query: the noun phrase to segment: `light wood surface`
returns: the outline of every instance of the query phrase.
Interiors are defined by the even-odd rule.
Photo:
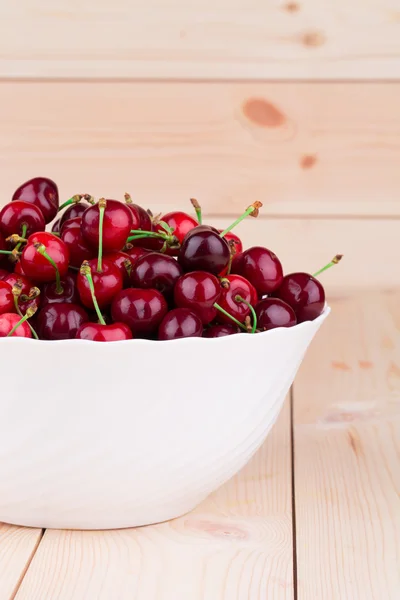
[[[176,0],[172,3],[161,0],[96,0],[21,0],[1,3],[0,77],[106,77],[243,79],[332,78],[363,79],[369,78],[382,79],[399,77],[400,29],[400,10],[397,0],[337,0],[330,2],[315,0],[280,0],[267,2],[263,0]]]
[[[97,196],[120,197],[128,190],[139,202],[158,210],[186,208],[190,197],[198,197],[208,214],[236,214],[256,198],[265,201],[268,216],[400,216],[400,117],[400,84],[286,83],[211,84],[199,83],[9,83],[0,83],[0,161],[1,167],[0,202],[5,202],[22,181],[39,174],[47,175],[58,182],[64,199],[83,190]]]
[[[42,537],[42,529],[24,528],[4,524],[0,524],[0,600],[12,600],[18,588]]]

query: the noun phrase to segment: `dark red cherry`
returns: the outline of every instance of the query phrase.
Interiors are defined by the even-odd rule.
[[[132,214],[133,218],[132,229],[140,229],[146,231],[152,231],[152,222],[151,218],[149,214],[145,209],[138,205],[133,203],[131,198],[129,194],[125,194],[126,205],[130,210]]]
[[[277,298],[266,298],[257,303],[255,310],[257,318],[257,329],[264,331],[279,327],[291,327],[297,324],[297,320],[294,310],[285,302]]]
[[[76,304],[79,303],[80,299],[76,284],[76,275],[69,272],[61,279],[62,294],[57,293],[57,287],[55,282],[48,283],[44,284],[40,295],[42,308],[48,304],[59,303],[72,303]]]
[[[36,282],[47,282],[56,280],[54,267],[38,250],[35,246],[37,244],[44,244],[47,253],[55,263],[62,278],[67,274],[69,263],[69,250],[64,241],[50,233],[46,232],[39,232],[30,236],[20,258],[22,269],[27,276]]]
[[[75,338],[77,332],[83,323],[88,322],[88,316],[86,311],[79,305],[70,303],[51,303],[44,307],[39,313],[36,322],[36,326],[37,332],[40,338],[46,340],[56,340],[71,339]]]
[[[317,318],[323,312],[325,304],[325,294],[324,289],[320,282],[310,274],[299,272],[286,275],[283,279],[278,289],[274,292],[274,296],[281,299],[292,307],[296,314],[297,322],[311,321]]]
[[[243,245],[241,240],[237,235],[232,232],[228,232],[224,237],[228,242],[233,242],[234,247],[235,251],[235,255],[243,252]],[[224,230],[218,230],[220,234]]]
[[[26,275],[22,267],[20,259],[19,261],[15,263],[14,269],[14,273],[22,275],[26,277]]]
[[[43,214],[46,223],[50,223],[56,216],[59,208],[59,197],[57,185],[50,179],[42,177],[36,177],[22,184],[14,193],[12,199],[13,201],[20,200],[33,204],[39,208]]]
[[[185,272],[201,270],[209,272],[215,275],[219,274],[227,267],[230,257],[230,249],[227,241],[218,234],[210,229],[206,229],[205,226],[198,226],[190,231],[184,239],[180,250],[178,259],[182,267]]]
[[[197,314],[190,310],[185,308],[177,308],[168,312],[162,321],[159,327],[158,336],[158,340],[170,340],[191,337],[201,337],[203,330],[202,322]]]
[[[13,313],[5,313],[0,315],[0,337],[7,337],[13,328],[21,319],[20,315]],[[27,322],[23,322],[13,333],[10,337],[19,337],[32,338],[32,334],[28,325]]]
[[[213,338],[224,337],[230,335],[239,333],[239,329],[233,325],[224,324],[222,325],[213,325],[204,331],[203,337],[208,338]]]
[[[92,205],[86,202],[78,202],[80,203],[75,203],[69,206],[62,215],[60,221],[61,226],[68,220],[80,217],[82,217],[83,213]]]
[[[114,299],[112,303],[111,310],[113,321],[125,323],[131,330],[134,337],[145,337],[154,334],[166,313],[168,309],[166,300],[161,293],[153,289],[136,289],[130,288],[120,292]]]
[[[80,218],[76,218],[64,222],[61,231],[61,238],[62,240],[68,248],[70,257],[70,265],[79,269],[83,261],[93,259],[96,253],[93,247],[89,245],[83,237],[80,222]]]
[[[51,230],[52,233],[60,233],[61,221],[61,219],[57,219],[53,224]]]
[[[130,255],[124,252],[120,251],[111,254],[107,254],[104,258],[113,263],[119,270],[122,276],[123,280],[123,286],[127,288],[130,284],[130,270],[132,266],[132,261]]]
[[[2,280],[11,273],[8,272],[10,271],[8,271],[4,269],[0,268],[0,280]]]
[[[70,228],[74,228],[78,226],[80,227],[81,225],[81,221],[82,221],[81,217],[76,217],[64,221],[60,226],[60,233],[69,229]]]
[[[157,253],[148,253],[137,260],[132,269],[131,280],[133,286],[140,288],[150,288],[155,289],[162,293],[167,299],[172,297],[175,284],[183,272],[180,266],[174,258]]]
[[[183,240],[189,231],[198,226],[198,222],[191,216],[181,211],[175,211],[166,214],[160,219],[172,229],[173,234],[177,239],[180,245],[183,241]],[[177,256],[180,248],[168,248],[166,251],[167,254],[173,256]],[[165,232],[165,229],[159,223],[155,225],[155,231],[161,232]]]
[[[5,237],[11,236],[13,234],[17,234],[25,238],[38,231],[44,231],[45,227],[45,222],[44,217],[40,209],[36,206],[27,202],[21,201],[13,201],[4,206],[0,212],[0,228]]]
[[[0,314],[15,312],[14,299],[11,286],[7,282],[0,280]]]
[[[278,288],[282,281],[283,277],[283,272],[281,263],[275,254],[269,250],[263,247],[256,246],[248,249],[233,259],[231,272],[240,274],[252,284],[260,295],[269,294]]]
[[[208,324],[215,318],[217,311],[214,307],[214,303],[219,301],[221,293],[221,285],[219,280],[215,275],[202,271],[196,271],[186,274],[180,278],[176,284],[174,291],[174,299],[177,307],[187,308],[198,314],[203,324]]]
[[[127,340],[132,339],[132,334],[128,326],[123,323],[116,323],[105,325],[98,323],[84,323],[79,329],[76,335],[76,339],[81,339],[100,342],[110,342]]]
[[[132,213],[126,204],[115,200],[107,200],[104,213],[103,230],[103,253],[110,253],[120,251],[124,246],[131,230],[133,221]],[[81,228],[83,236],[87,243],[97,249],[99,245],[99,205],[97,204],[86,209],[82,216]]]
[[[133,246],[131,245],[133,244],[127,244],[127,245],[124,251],[129,255],[131,261],[132,267],[140,257],[150,253],[151,251],[141,247]]]
[[[256,290],[250,282],[240,275],[233,274],[225,277],[224,279],[225,283],[222,289],[220,298],[218,304],[227,312],[240,322],[243,323],[245,319],[250,313],[250,309],[246,303],[237,300],[236,297],[239,296],[253,306],[257,303],[258,299]],[[218,312],[218,321],[229,324],[233,323],[229,318],[221,312]]]
[[[101,309],[111,304],[114,297],[122,290],[123,284],[123,278],[118,268],[111,262],[105,259],[102,262],[102,272],[97,272],[97,259],[93,259],[88,261],[92,274],[94,285],[94,289],[98,304]],[[92,297],[88,281],[84,274],[78,272],[77,279],[77,286],[81,301],[84,306],[90,309],[94,308]],[[113,319],[119,321],[122,319]]]
[[[18,305],[20,311],[24,316],[28,308],[32,308],[35,307],[37,311],[41,303],[41,294],[32,299],[23,301],[20,296],[28,296],[30,292],[34,286],[32,282],[25,276],[21,274],[17,273],[11,273],[6,276],[3,281],[9,284],[12,289],[17,283],[21,288],[21,293],[18,299]]]

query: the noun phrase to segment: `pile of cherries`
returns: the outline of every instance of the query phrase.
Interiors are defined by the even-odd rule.
[[[164,340],[198,336],[210,338],[242,333],[255,333],[278,327],[290,327],[319,316],[324,309],[325,293],[316,276],[340,260],[340,254],[316,274],[292,273],[284,276],[281,263],[272,251],[258,246],[243,250],[242,241],[231,231],[246,215],[257,216],[261,203],[255,202],[233,224],[223,231],[202,223],[200,205],[192,199],[197,219],[179,210],[156,216],[133,202],[127,193],[124,201],[100,199],[97,203],[89,194],[76,195],[60,206],[57,185],[50,179],[39,177],[27,181],[14,192],[12,199],[0,212],[0,337],[19,336],[47,340],[82,339],[96,341],[114,341],[141,338]],[[53,222],[51,231],[45,231],[47,225]]]

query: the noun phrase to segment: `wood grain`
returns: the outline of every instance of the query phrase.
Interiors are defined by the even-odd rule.
[[[281,83],[271,84],[49,83],[2,83],[0,87],[0,165],[1,171],[0,202],[5,202],[23,180],[43,173],[59,182],[63,199],[83,190],[98,196],[120,197],[128,190],[137,201],[158,210],[187,209],[189,197],[198,197],[208,214],[236,214],[257,198],[264,201],[268,215],[293,215],[400,216],[400,115],[400,84],[319,84]]]
[[[28,567],[34,553],[40,541],[42,534],[42,530],[18,527],[4,524],[0,524],[0,600],[12,600]]]
[[[111,600],[240,600],[289,600],[293,598],[290,437],[290,411],[287,403],[264,445],[242,472],[211,496],[195,511],[179,519],[159,525],[127,530],[100,532],[77,532],[47,530],[17,596],[16,600]]]
[[[341,299],[333,302],[333,312],[310,349],[294,385],[294,422],[295,480],[298,595],[299,600],[335,600],[342,598],[357,600],[396,599],[400,588],[399,568],[400,554],[400,475],[399,452],[400,427],[400,291],[392,294],[367,293],[357,299]]]
[[[396,0],[355,0],[349,4],[346,0],[324,3],[317,0],[266,2],[262,0],[203,0],[201,5],[193,0],[176,0],[172,3],[156,0],[141,2],[137,0],[84,0],[61,0],[53,1],[21,0],[17,2],[3,2],[1,7],[0,76],[16,78],[21,77],[105,77],[241,79],[333,78],[360,79],[371,78],[380,79],[399,78],[400,34],[400,10]]]

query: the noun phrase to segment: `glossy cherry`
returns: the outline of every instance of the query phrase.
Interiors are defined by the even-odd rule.
[[[111,262],[105,259],[102,262],[102,272],[97,272],[97,259],[93,259],[87,262],[92,274],[95,292],[98,304],[101,309],[110,305],[114,297],[122,290],[123,284],[123,279],[119,269]],[[83,305],[90,309],[94,308],[92,297],[89,284],[85,275],[79,272],[77,276],[77,286],[81,301]]]
[[[61,223],[61,219],[57,219],[53,224],[51,230],[51,232],[56,234],[60,233]]]
[[[41,306],[43,307],[49,304],[58,303],[79,303],[80,299],[76,283],[76,275],[69,272],[62,278],[61,282],[62,292],[60,293],[57,292],[57,286],[55,282],[52,282],[44,284],[40,295],[41,301]]]
[[[297,324],[297,320],[294,310],[285,302],[278,298],[274,298],[266,298],[257,303],[255,310],[257,318],[257,329],[263,331],[264,331],[279,327],[291,327]]]
[[[298,323],[305,321],[311,321],[317,318],[323,312],[325,304],[325,294],[323,286],[316,278],[309,274],[302,272],[285,275],[278,289],[274,292],[274,296],[286,302],[295,311]]]
[[[123,286],[127,288],[130,284],[130,275],[132,267],[132,261],[130,255],[124,252],[121,251],[109,254],[108,254],[103,258],[113,263],[119,270],[123,279]]]
[[[190,231],[184,239],[180,250],[178,259],[184,271],[187,272],[200,270],[209,272],[215,275],[219,274],[227,267],[230,257],[230,249],[227,241],[217,233],[203,226],[198,226]]]
[[[191,216],[181,211],[175,211],[165,214],[161,219],[161,221],[169,226],[180,245],[189,231],[198,226],[198,222]],[[177,256],[179,252],[179,248],[167,248],[166,253],[173,256]],[[160,223],[156,223],[154,227],[155,231],[163,232],[165,230]]]
[[[256,246],[250,248],[233,258],[231,272],[240,274],[250,282],[260,295],[269,294],[278,288],[282,281],[283,277],[283,271],[282,266],[277,256],[271,251],[263,247]]]
[[[15,313],[5,313],[0,315],[0,337],[7,337],[15,326],[21,321],[21,317]],[[32,334],[30,329],[26,321],[19,325],[16,330],[12,333],[10,337],[19,337],[32,338]]]
[[[37,282],[47,282],[56,280],[56,270],[54,266],[39,250],[39,246],[43,246],[47,254],[55,264],[61,278],[65,276],[68,270],[69,262],[69,251],[67,245],[59,238],[50,233],[44,232],[39,232],[30,236],[20,258],[22,268],[28,277]]]
[[[80,217],[82,217],[83,213],[91,206],[89,203],[81,201],[82,202],[74,203],[67,207],[65,211],[62,215],[60,221],[61,226],[68,220]]]
[[[243,323],[245,319],[250,313],[250,308],[245,302],[237,300],[237,295],[253,306],[258,302],[257,292],[251,283],[243,277],[237,274],[233,274],[223,278],[223,285],[220,298],[218,303],[220,307],[240,322]],[[231,319],[221,312],[218,312],[218,321],[232,325]]]
[[[132,339],[132,333],[128,326],[123,323],[104,324],[96,323],[84,323],[78,330],[76,334],[76,339],[81,339],[100,342],[112,342]]]
[[[173,294],[174,286],[183,273],[182,269],[176,260],[172,257],[157,253],[148,253],[137,260],[132,269],[131,278],[132,286],[140,288],[150,288],[155,289],[162,293],[167,299],[171,298]]]
[[[70,257],[70,265],[79,269],[83,261],[93,259],[96,253],[93,247],[89,245],[83,237],[81,229],[80,218],[78,217],[70,220],[65,221],[61,229],[61,238],[62,240],[68,248]]]
[[[215,317],[218,311],[214,308],[214,304],[219,301],[222,289],[219,279],[215,275],[202,271],[196,271],[183,275],[177,282],[174,291],[174,299],[177,307],[187,308],[198,314],[203,324],[209,324]]]
[[[19,261],[15,263],[14,269],[14,273],[17,274],[23,275],[23,276],[27,277],[22,267],[20,259]]]
[[[126,205],[132,213],[133,219],[132,225],[132,229],[140,229],[144,231],[152,231],[152,222],[151,218],[149,214],[145,209],[138,205],[132,202],[132,200],[129,194],[125,194],[125,199]]]
[[[2,280],[7,276],[11,273],[10,272],[2,268],[0,268],[0,280]]]
[[[45,222],[44,217],[40,209],[36,206],[27,202],[21,201],[13,201],[4,206],[0,212],[0,228],[4,236],[7,237],[16,234],[25,238],[38,231],[44,231],[45,227]]]
[[[146,337],[154,334],[166,313],[168,309],[166,300],[161,293],[153,289],[138,289],[130,288],[120,292],[113,300],[111,308],[111,312],[113,321],[125,323],[131,330],[134,337]]]
[[[234,250],[235,250],[234,254],[238,254],[243,252],[243,245],[241,240],[236,234],[232,232],[228,232],[224,237],[228,242],[229,243],[233,243]],[[223,230],[217,230],[221,233],[222,233]]]
[[[86,311],[79,305],[70,303],[52,303],[44,307],[39,313],[36,322],[37,333],[41,339],[48,340],[56,340],[71,339],[75,338],[77,332],[83,323],[88,322],[88,316]]]
[[[191,337],[202,337],[203,328],[201,320],[197,314],[186,308],[177,308],[170,311],[166,314],[159,327],[158,336],[158,340],[170,340]]]
[[[230,335],[239,333],[239,329],[233,325],[222,324],[220,325],[213,325],[204,331],[203,337],[208,338],[213,338],[224,337]]]
[[[141,247],[131,245],[133,244],[128,243],[125,248],[124,252],[129,255],[131,261],[132,267],[140,257],[150,253],[152,251]]]
[[[3,281],[4,281],[13,289],[17,285],[20,289],[20,294],[18,298],[18,307],[20,312],[25,315],[28,308],[34,308],[36,312],[39,308],[41,304],[41,294],[37,295],[35,294],[32,299],[28,299],[29,295],[34,287],[33,283],[25,276],[21,274],[17,273],[11,273],[6,276]]]
[[[126,204],[115,200],[106,200],[104,213],[102,243],[103,253],[117,252],[123,248],[132,228],[133,220],[132,213]],[[99,235],[100,213],[101,201],[95,205],[90,207],[83,213],[81,226],[82,234],[87,243],[97,249],[99,246]]]
[[[22,184],[14,193],[12,199],[13,201],[20,200],[33,204],[39,208],[43,214],[46,223],[50,223],[56,216],[59,208],[59,197],[57,185],[50,179],[42,177],[36,177]]]
[[[7,282],[0,280],[0,314],[15,312],[14,299],[11,286]]]

